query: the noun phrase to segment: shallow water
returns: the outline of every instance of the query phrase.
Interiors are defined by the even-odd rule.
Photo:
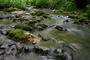
[[[48,38],[52,38],[56,40],[60,40],[61,41],[62,40],[70,43],[74,43],[83,45],[83,46],[88,48],[89,50],[90,47],[89,46],[90,40],[89,42],[90,36],[90,29],[88,28],[86,27],[88,26],[82,25],[77,25],[73,24],[73,23],[72,19],[68,18],[67,16],[53,15],[52,14],[52,19],[50,20],[46,20],[41,22],[47,25],[52,26],[53,24],[53,27],[48,28],[42,31],[37,32],[43,36],[43,37]],[[69,31],[59,31],[55,29],[54,30],[55,26],[57,26],[58,25],[62,27],[67,29]],[[65,23],[64,22],[65,20],[69,20],[69,22]]]
[[[90,57],[90,51],[89,53],[90,49],[90,45],[89,47],[90,43],[90,26],[88,25],[79,25],[73,24],[73,20],[70,18],[67,17],[69,16],[65,16],[54,14],[50,14],[51,18],[52,19],[48,19],[41,22],[39,23],[43,23],[49,26],[52,26],[42,31],[36,31],[33,33],[37,35],[39,34],[44,38],[50,41],[42,41],[38,44],[37,45],[50,48],[54,48],[63,49],[64,46],[69,45],[74,46],[74,48],[75,48],[80,51],[79,52],[79,53],[78,52],[75,56],[75,60],[86,60],[84,59],[90,60],[89,55]],[[21,60],[26,60],[24,59],[29,60],[31,59],[32,60],[50,60],[45,57],[47,56],[40,56],[34,53],[29,53],[31,54],[27,54],[22,56],[18,58],[17,58],[14,56],[5,56],[6,59]],[[4,43],[3,42],[6,44],[8,43],[12,44],[15,43],[13,44],[17,43],[8,39],[7,38],[6,36],[2,35],[0,35],[0,43]],[[5,18],[3,21],[0,21],[0,24],[9,25],[13,25],[11,22],[7,21],[7,18]],[[66,29],[68,30],[66,31],[60,31],[55,29],[55,27],[58,25]],[[51,11],[52,10],[44,9],[34,9],[30,8],[31,12],[33,10],[37,11],[35,10],[41,10],[47,13],[50,13]],[[65,22],[63,21],[67,20],[70,22]],[[4,16],[7,17],[8,14],[7,14]],[[70,51],[68,52],[71,52],[71,50],[69,49]],[[77,54],[81,53],[80,55]],[[56,59],[54,60],[58,60],[59,59]],[[13,43],[10,43],[11,42]],[[54,59],[51,59],[52,60]]]

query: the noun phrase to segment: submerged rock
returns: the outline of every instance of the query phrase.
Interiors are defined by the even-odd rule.
[[[64,28],[60,26],[57,26],[54,28],[60,31],[67,31],[67,29],[64,29]]]
[[[39,31],[46,29],[48,26],[45,24],[38,24],[36,27],[36,29],[41,30]]]

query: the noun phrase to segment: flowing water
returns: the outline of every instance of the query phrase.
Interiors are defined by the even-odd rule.
[[[75,56],[75,60],[87,60],[85,59],[90,60],[89,55],[90,57],[90,51],[89,53],[90,49],[90,25],[81,25],[73,24],[73,19],[72,19],[67,16],[63,16],[59,14],[58,15],[56,14],[50,14],[51,18],[52,19],[42,21],[41,23],[45,24],[49,26],[52,26],[42,31],[36,31],[35,34],[39,34],[44,37],[44,38],[50,40],[46,42],[42,42],[38,44],[41,46],[52,48],[61,48],[62,45],[65,41],[66,43],[67,44],[71,45],[80,50],[79,53],[80,54]],[[60,26],[66,29],[68,30],[66,31],[59,31],[55,29],[56,26]],[[47,10],[43,9],[42,11],[49,13],[50,13],[50,10]],[[57,40],[55,41],[59,43],[57,43],[53,42],[52,40]],[[70,22],[65,22],[67,20]]]
[[[44,38],[48,40],[49,41],[42,41],[36,45],[38,45],[43,47],[54,48],[63,49],[63,47],[68,46],[66,45],[72,46],[76,49],[74,50],[79,52],[75,55],[74,59],[75,58],[74,60],[83,60],[87,59],[85,60],[90,60],[89,56],[90,56],[89,50],[90,52],[90,45],[89,47],[90,43],[90,26],[88,25],[81,25],[73,24],[73,19],[72,19],[67,16],[63,16],[59,14],[58,15],[56,14],[50,14],[51,19],[44,20],[40,22],[40,23],[48,25],[49,27],[45,29],[42,31],[36,31],[33,33],[37,35],[39,34]],[[51,59],[47,59],[47,56],[43,56],[33,53],[26,54],[22,53],[21,57],[18,57],[20,58],[10,55],[0,56],[1,58],[4,57],[6,59],[11,60],[9,59],[14,60],[26,60],[24,59],[29,60],[49,60]],[[4,31],[4,30],[8,30],[11,29],[13,24],[10,22],[9,23],[9,19],[7,22],[7,18],[6,18],[2,21],[0,21],[0,29]],[[8,39],[7,37],[1,34],[0,35],[0,45],[1,43],[8,44],[15,44],[17,43],[13,41]],[[31,11],[41,10],[47,13],[50,13],[51,11],[52,10],[44,9],[33,9],[33,7],[29,7],[31,8],[27,8]],[[59,26],[65,28],[63,29],[67,29],[67,31],[60,31],[54,28],[57,26]],[[52,58],[51,60],[58,60],[60,59],[56,59]],[[9,16],[7,15],[9,14],[5,14],[4,18],[5,17]],[[67,20],[68,20],[68,22],[64,22]],[[4,24],[5,26],[3,27],[2,25]],[[71,52],[71,50],[69,49],[70,51],[68,52]],[[5,46],[7,47],[6,44]],[[69,60],[71,59],[66,59]],[[8,26],[9,24],[9,28]],[[66,47],[65,49],[67,49]],[[21,48],[21,45],[20,46]]]

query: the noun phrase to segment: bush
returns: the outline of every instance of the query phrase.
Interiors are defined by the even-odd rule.
[[[3,8],[11,7],[15,7],[19,8],[24,9],[26,8],[26,4],[28,0],[0,0],[0,7]]]
[[[26,31],[31,31],[32,29],[32,27],[27,25],[21,25],[17,24],[16,26],[15,24],[15,29],[22,29]]]
[[[69,0],[71,1],[63,1],[61,8],[61,9],[66,10],[77,10],[75,3],[75,1],[73,0]]]
[[[76,9],[75,1],[73,0],[31,0],[30,4],[31,2],[31,5],[36,5],[34,6],[40,7],[51,8],[55,9],[53,8],[60,9],[61,8],[67,10],[72,10]]]
[[[25,35],[23,30],[19,29],[11,29],[13,30],[9,30],[7,34],[8,34],[8,37],[15,40],[15,41],[22,40],[26,40],[30,37],[27,35]]]
[[[89,19],[90,19],[90,5],[89,3],[86,7],[86,12]]]

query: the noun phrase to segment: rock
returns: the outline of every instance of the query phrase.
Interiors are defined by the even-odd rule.
[[[73,15],[73,14],[69,16],[69,18],[78,19],[78,15]]]
[[[33,11],[30,13],[34,16],[42,16],[44,18],[49,18],[48,14],[44,13],[46,12],[40,11]]]
[[[14,14],[19,15],[23,15],[27,12],[25,11],[15,11],[11,13]]]
[[[67,20],[63,21],[63,23],[68,23],[69,21],[70,20]]]
[[[30,20],[27,24],[30,26],[35,27],[35,25],[39,22],[36,20]]]
[[[54,52],[58,54],[61,54],[62,52],[62,50],[60,49],[55,49],[55,51]]]
[[[38,24],[36,27],[36,29],[41,30],[39,31],[46,29],[48,26],[45,24]]]
[[[16,24],[14,28],[17,29],[22,29],[26,31],[32,31],[33,27],[32,29],[32,26],[27,25],[17,24],[17,26]]]
[[[37,36],[33,34],[20,29],[11,29],[13,30],[9,30],[7,34],[9,38],[13,39],[15,41],[27,44],[35,44],[41,41],[43,39],[39,37],[37,37]]]
[[[57,26],[54,28],[60,31],[66,31],[66,29],[64,29],[64,28],[60,26]]]
[[[42,11],[32,11],[31,15],[32,13],[32,15],[43,16],[41,15],[46,14]]]
[[[4,11],[10,12],[15,11],[19,11],[21,9],[11,7],[9,8],[5,8]]]
[[[43,18],[41,17],[36,17],[35,20],[39,21],[39,22],[43,20]]]
[[[54,57],[58,60],[59,59],[63,60],[67,60],[67,57],[63,55],[57,55]]]
[[[42,48],[38,47],[34,47],[33,51],[34,49],[34,52],[41,54],[44,52]]]
[[[10,54],[15,55],[17,54],[17,50],[16,45],[12,45],[6,50],[6,54]]]
[[[5,48],[0,48],[0,55],[6,54],[5,53]]]
[[[25,15],[30,15],[30,13],[25,13]]]
[[[49,48],[39,47],[34,47],[34,52],[39,53],[37,54],[48,55],[50,53],[50,49]]]
[[[2,24],[1,26],[0,24],[0,33],[6,35],[8,30],[12,29],[10,28],[12,27],[8,26]]]

